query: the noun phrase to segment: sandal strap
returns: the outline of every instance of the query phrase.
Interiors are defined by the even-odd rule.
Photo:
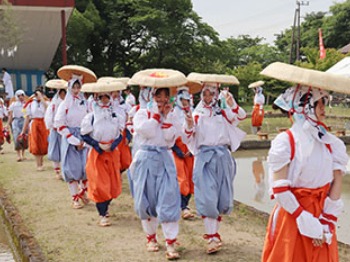
[[[148,244],[149,243],[152,241],[156,243],[157,243],[156,234],[151,234],[153,235],[149,235],[145,236],[147,237]]]
[[[176,238],[174,239],[166,239],[166,243],[169,245],[171,245],[175,243],[176,243],[177,239]]]
[[[204,234],[203,237],[206,241],[207,240],[214,238],[218,238],[221,242],[221,237],[219,233],[214,233],[216,234]]]

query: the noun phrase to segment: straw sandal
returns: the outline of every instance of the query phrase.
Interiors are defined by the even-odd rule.
[[[194,214],[191,213],[190,209],[186,208],[187,209],[184,209],[182,213],[182,217],[184,220],[188,220],[194,218]]]
[[[111,224],[109,220],[106,216],[105,216],[101,217],[101,218],[98,225],[102,227],[106,227],[111,225]]]
[[[218,252],[221,248],[222,244],[221,243],[214,240],[215,239],[211,239],[208,241],[207,250],[207,254],[212,254]]]
[[[79,209],[83,208],[83,204],[82,206],[78,200],[75,201],[74,199],[72,203],[72,208],[75,209]]]
[[[207,240],[208,240],[207,249],[207,254],[212,254],[217,252],[221,249],[222,245],[221,237],[219,233],[217,233],[212,235],[206,234],[202,237]]]
[[[170,245],[167,245],[166,258],[169,260],[175,260],[180,258],[179,252],[177,251],[176,251],[175,247],[175,243],[174,243]]]
[[[147,251],[150,252],[158,252],[159,250],[159,245],[156,238],[156,234],[152,235],[147,235],[147,242],[148,240],[146,247],[147,245]]]

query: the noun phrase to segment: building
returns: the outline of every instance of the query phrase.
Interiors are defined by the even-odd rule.
[[[4,0],[0,0],[0,11],[7,9],[10,11],[20,30],[20,40],[12,52],[8,52],[6,49],[2,48],[3,43],[0,42],[0,68],[5,67],[11,73],[14,89],[22,89],[30,94],[38,85],[42,85],[46,80],[44,74],[49,68],[61,40],[63,38],[65,46],[65,33],[68,20],[74,9],[74,0],[7,0],[13,6],[2,5]]]

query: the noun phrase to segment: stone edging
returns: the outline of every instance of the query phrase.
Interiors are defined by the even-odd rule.
[[[9,231],[11,237],[10,241],[12,241],[13,245],[16,250],[18,257],[24,262],[46,262],[47,260],[43,254],[40,247],[38,243],[27,228],[20,215],[19,212],[10,200],[7,195],[4,189],[0,186],[0,213],[4,220],[6,229]]]
[[[9,199],[4,189],[0,185],[0,213],[3,218],[5,222],[6,229],[9,230],[13,243],[20,258],[24,262],[46,262],[47,260],[41,250],[40,246],[36,240],[29,231],[25,225],[18,211]],[[269,218],[269,214],[235,200],[234,203],[235,209],[248,211],[249,215],[256,216],[260,217],[267,224]],[[350,248],[350,245],[342,242],[338,241],[338,245],[348,249]]]

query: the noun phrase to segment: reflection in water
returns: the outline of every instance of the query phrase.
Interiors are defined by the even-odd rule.
[[[268,150],[240,150],[232,154],[234,155],[237,165],[237,173],[234,185],[235,199],[250,206],[254,207],[265,212],[270,213],[276,201],[271,200],[269,194],[267,193],[268,187],[268,167],[266,160]],[[338,240],[339,240],[350,245],[350,223],[347,221],[350,221],[350,175],[346,175],[343,180],[342,197],[344,204],[344,210],[338,220]],[[350,147],[347,147],[348,155],[350,152]],[[350,161],[348,165],[348,171],[350,168]]]
[[[4,225],[2,219],[2,217],[0,217],[0,261],[3,262],[15,262],[15,260],[11,252],[8,241],[6,231],[5,233]]]
[[[261,202],[264,196],[266,188],[265,183],[265,173],[262,161],[262,157],[258,157],[256,161],[255,159],[252,163],[252,170],[255,180],[255,198],[254,196],[255,201]]]

